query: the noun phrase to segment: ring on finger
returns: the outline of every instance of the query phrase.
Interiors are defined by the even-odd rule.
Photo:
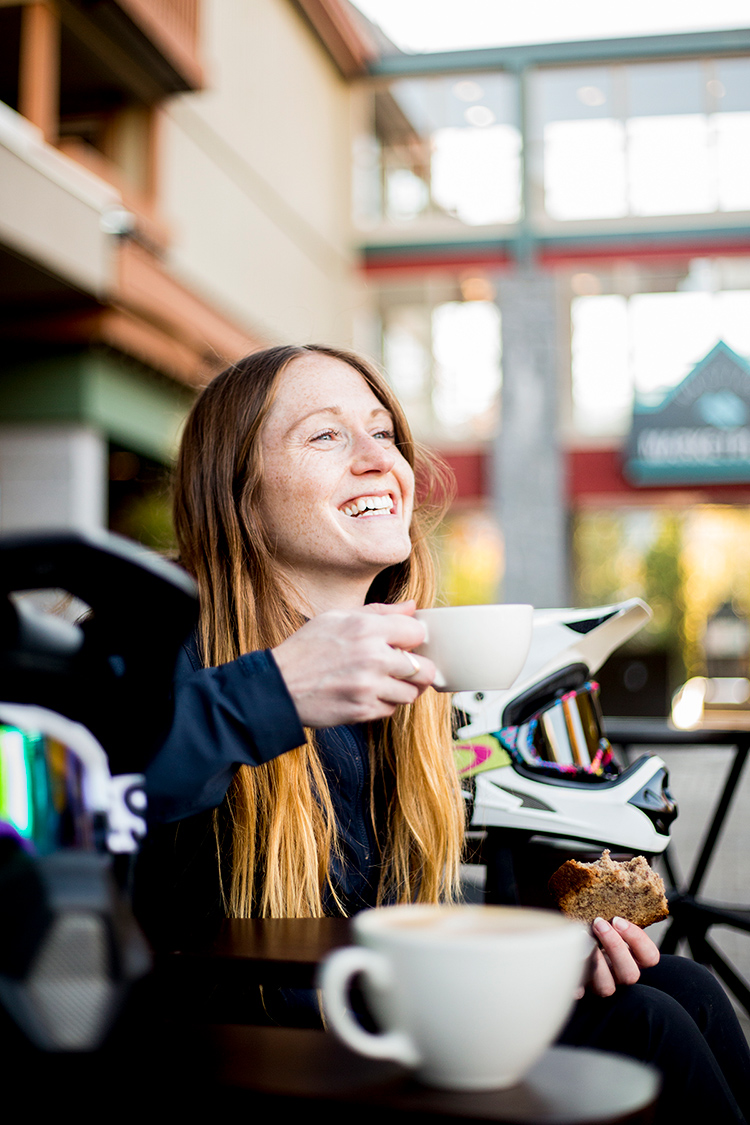
[[[406,650],[402,650],[404,654],[410,662],[412,670],[406,675],[401,677],[403,679],[410,679],[417,675],[421,671],[421,666],[417,658],[410,652]]]

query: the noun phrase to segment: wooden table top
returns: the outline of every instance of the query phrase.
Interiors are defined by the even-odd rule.
[[[260,985],[272,988],[314,988],[318,965],[332,949],[351,944],[350,921],[341,917],[315,919],[228,919],[187,939],[171,953],[159,955],[158,962],[160,975],[178,997],[187,989],[194,990],[195,998],[221,992],[224,997],[244,993]],[[232,1009],[225,1007],[219,1010],[229,1013]]]
[[[199,958],[207,957],[232,960],[238,959],[251,960],[282,966],[315,966],[330,950],[351,943],[350,921],[339,916],[313,919],[225,919],[214,929],[205,931],[174,951],[175,955]]]
[[[646,1114],[658,1095],[659,1078],[653,1069],[618,1055],[578,1048],[552,1047],[521,1083],[507,1090],[473,1092],[439,1090],[420,1085],[400,1064],[365,1058],[350,1051],[327,1032],[295,1029],[230,1026],[214,1026],[206,1030],[216,1062],[215,1078],[223,1107],[227,1097],[232,1108],[277,1111],[305,1100],[307,1113],[325,1111],[327,1123],[357,1120],[358,1125],[371,1121],[408,1122],[432,1121],[530,1123],[537,1125],[570,1125],[635,1120]]]

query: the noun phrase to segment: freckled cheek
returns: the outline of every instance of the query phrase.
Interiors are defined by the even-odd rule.
[[[322,537],[320,505],[321,488],[308,485],[303,473],[289,471],[268,474],[261,499],[261,514],[267,525],[277,537],[287,540],[304,535],[308,542]]]
[[[294,487],[293,476],[290,472],[271,472],[267,473],[262,490],[259,507],[261,515],[268,528],[273,530],[276,534],[291,530],[299,524],[300,516],[305,507],[300,498],[299,489]]]

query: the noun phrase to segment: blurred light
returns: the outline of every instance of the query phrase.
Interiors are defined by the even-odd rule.
[[[706,680],[702,677],[694,677],[686,682],[675,695],[672,706],[672,722],[677,729],[688,730],[698,725],[703,715],[705,697],[706,693]]]
[[[706,696],[706,702],[714,706],[740,706],[748,701],[750,694],[750,683],[745,677],[722,677],[709,680],[709,689]]]
[[[571,284],[574,293],[579,296],[591,296],[598,295],[601,291],[601,284],[599,278],[595,275],[591,273],[582,272],[576,274],[572,277]]]
[[[483,276],[471,276],[461,278],[459,284],[463,301],[492,301],[495,297],[495,289],[489,279]]]
[[[471,80],[464,80],[455,84],[453,88],[454,94],[461,100],[468,102],[472,102],[479,101],[483,95],[483,91],[479,84]]]
[[[100,220],[100,226],[102,231],[125,239],[136,232],[137,222],[135,215],[122,207],[111,207],[102,213]]]
[[[672,707],[672,723],[677,729],[686,730],[696,728],[704,718],[711,719],[716,723],[736,722],[736,711],[746,711],[750,693],[750,681],[744,677],[717,677],[713,678],[695,677],[686,682],[674,696]]]
[[[387,181],[387,211],[388,217],[397,221],[408,221],[413,219],[425,209],[429,202],[429,189],[424,181],[407,168],[403,168],[390,171]]]
[[[712,79],[706,82],[706,90],[715,97],[720,98],[724,97],[726,93],[726,89],[723,83],[717,79]]]
[[[482,105],[474,105],[467,109],[464,116],[468,123],[474,126],[481,127],[489,126],[495,122],[495,116],[493,112],[489,107]]]
[[[590,107],[602,106],[606,102],[606,97],[603,91],[595,86],[581,86],[576,92],[579,101],[583,104]]]

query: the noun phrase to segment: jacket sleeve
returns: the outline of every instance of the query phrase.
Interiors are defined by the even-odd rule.
[[[192,643],[182,648],[176,667],[173,689],[173,719],[167,737],[146,770],[146,784],[150,821],[163,823],[179,820],[219,806],[239,765],[261,765],[305,742],[305,735],[292,700],[271,652],[267,650],[249,653],[229,663],[211,668],[200,667]]]

